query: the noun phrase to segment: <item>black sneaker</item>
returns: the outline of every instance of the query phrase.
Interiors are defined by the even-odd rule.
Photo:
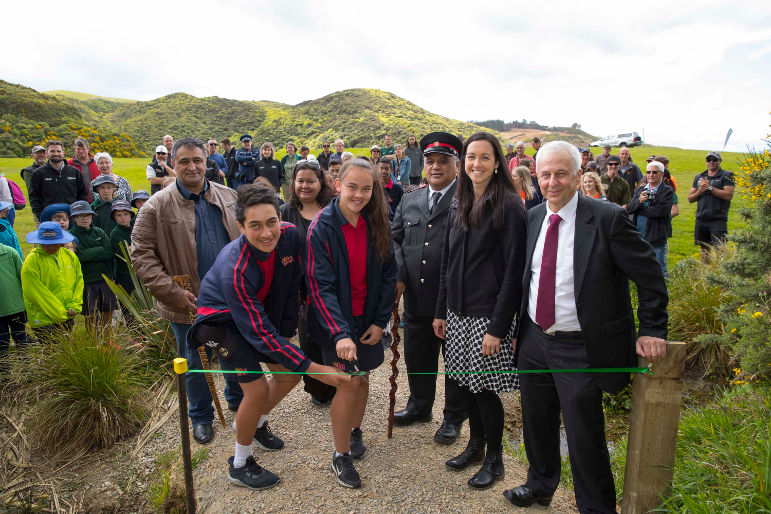
[[[351,431],[350,444],[350,454],[352,458],[357,460],[361,459],[364,455],[367,449],[363,442],[362,432],[360,428],[355,428]]]
[[[260,448],[267,451],[276,451],[282,449],[284,445],[283,440],[273,434],[268,425],[267,420],[262,427],[258,427],[255,433],[253,441]]]
[[[248,488],[254,490],[260,490],[272,487],[279,483],[280,479],[277,475],[263,468],[257,464],[252,456],[248,457],[244,466],[240,468],[234,468],[233,464],[234,458],[232,455],[228,460],[229,468],[228,479],[235,485]]]
[[[331,468],[339,483],[344,486],[350,488],[359,488],[361,485],[360,477],[353,464],[353,462],[350,454],[345,454],[335,457],[333,453],[333,459]]]

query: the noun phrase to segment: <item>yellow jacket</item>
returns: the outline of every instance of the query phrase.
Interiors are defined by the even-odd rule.
[[[21,273],[22,291],[29,324],[33,328],[38,328],[49,324],[63,322],[68,320],[67,311],[72,308],[77,314],[81,312],[82,306],[84,285],[80,262],[74,253],[62,247],[52,256],[37,246],[27,257],[24,262]]]

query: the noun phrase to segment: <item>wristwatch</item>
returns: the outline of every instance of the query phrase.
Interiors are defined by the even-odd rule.
[[[711,186],[708,186],[707,191],[711,191],[709,192],[713,191],[713,186],[709,185]]]

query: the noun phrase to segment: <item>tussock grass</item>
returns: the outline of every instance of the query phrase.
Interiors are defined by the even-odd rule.
[[[11,379],[19,398],[28,400],[30,412],[25,421],[25,431],[45,454],[64,456],[106,447],[121,439],[132,435],[141,428],[148,415],[141,399],[145,382],[139,372],[141,360],[135,351],[121,349],[116,346],[104,344],[83,327],[77,327],[74,331],[50,342],[31,345],[14,356]]]

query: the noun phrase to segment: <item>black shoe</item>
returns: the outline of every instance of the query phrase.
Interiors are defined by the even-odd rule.
[[[239,407],[240,406],[232,403],[230,403],[228,402],[227,406],[229,411],[236,412],[238,411]]]
[[[503,478],[505,473],[502,457],[502,450],[500,449],[494,453],[488,452],[481,468],[468,482],[469,486],[478,489],[485,489],[490,487],[498,480]]]
[[[367,449],[363,442],[362,432],[360,428],[355,428],[351,430],[350,443],[350,456],[354,459],[358,460],[362,458]]]
[[[480,439],[471,439],[467,445],[466,449],[459,455],[447,461],[446,460],[446,465],[450,470],[457,471],[461,471],[473,463],[483,462],[484,456],[485,442]]]
[[[410,425],[415,422],[430,422],[432,419],[432,415],[430,412],[426,414],[419,414],[412,411],[408,408],[403,409],[394,413],[394,422],[396,425],[405,426]]]
[[[258,427],[255,433],[253,440],[256,445],[262,449],[268,451],[276,451],[282,449],[285,443],[278,437],[274,435],[268,426],[267,420],[262,427]]]
[[[544,496],[537,496],[530,488],[525,485],[522,485],[515,488],[503,491],[503,494],[509,502],[520,507],[528,507],[536,503],[543,506],[548,506],[552,499],[552,495]]]
[[[193,436],[194,440],[200,444],[205,444],[209,442],[213,439],[214,435],[212,424],[193,424]]]
[[[350,454],[345,454],[335,457],[333,453],[333,459],[331,467],[339,483],[344,486],[350,488],[359,488],[361,485],[361,480],[359,475],[355,468]]]
[[[458,438],[462,422],[457,424],[444,420],[441,425],[434,435],[434,439],[436,443],[447,445],[453,444]]]
[[[228,460],[229,468],[229,473],[228,478],[233,484],[255,490],[259,490],[272,487],[279,483],[280,477],[256,464],[252,455],[248,457],[244,466],[240,468],[233,468],[234,457],[231,456]]]

